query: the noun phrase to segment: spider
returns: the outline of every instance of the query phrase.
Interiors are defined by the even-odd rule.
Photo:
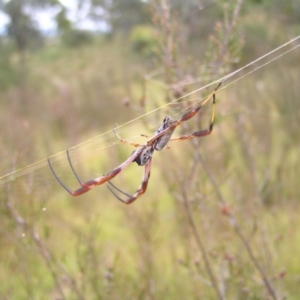
[[[60,184],[67,192],[73,196],[78,196],[87,192],[95,186],[101,185],[108,181],[108,187],[109,189],[117,199],[126,204],[130,204],[143,194],[146,192],[147,187],[150,176],[152,159],[154,151],[161,151],[167,146],[170,141],[180,140],[180,141],[209,135],[213,130],[215,111],[215,95],[222,83],[220,82],[213,92],[197,107],[183,115],[179,120],[177,120],[169,116],[165,117],[162,124],[155,133],[146,143],[142,145],[131,142],[121,138],[114,129],[114,133],[120,141],[120,142],[129,144],[138,148],[132,152],[131,156],[121,164],[105,175],[95,178],[84,183],[79,177],[73,166],[68,149],[66,152],[69,164],[73,173],[81,187],[74,191],[70,190],[60,179],[55,172],[48,157],[48,162],[49,166],[54,176]],[[193,117],[212,97],[213,101],[212,113],[209,128],[204,130],[197,131],[191,134],[182,136],[174,139],[170,139],[177,126]],[[131,162],[135,162],[140,166],[144,166],[144,176],[140,186],[133,195],[131,195],[121,190],[109,181],[112,179],[128,166]],[[116,192],[117,191],[127,197],[123,200]]]

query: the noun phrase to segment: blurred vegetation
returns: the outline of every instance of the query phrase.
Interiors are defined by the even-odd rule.
[[[88,141],[70,150],[71,158],[82,179],[87,180],[104,174],[125,160],[133,152],[129,145],[120,144],[111,131],[117,124],[121,125],[215,80],[263,55],[299,34],[300,24],[298,0],[278,1],[265,0],[175,1],[160,0],[144,1],[97,0],[76,2],[78,11],[89,5],[89,16],[97,22],[105,22],[107,28],[101,32],[87,32],[68,19],[67,9],[58,1],[26,1],[12,0],[8,2],[0,1],[0,7],[10,18],[6,33],[0,40],[0,137],[1,175],[40,161],[37,165],[16,173],[15,177],[1,182],[0,299],[294,299],[298,299],[300,266],[297,254],[300,250],[299,187],[300,168],[299,149],[300,134],[299,71],[299,50],[294,51],[222,90],[217,95],[216,122],[212,135],[202,139],[171,143],[171,149],[155,153],[151,177],[146,194],[128,207],[117,201],[103,185],[73,199],[57,182],[44,159],[69,147]],[[213,88],[193,94],[122,127],[118,131],[123,138],[139,142],[146,142],[140,134],[152,135],[167,113],[177,117],[210,92]],[[45,10],[56,7],[57,35],[45,36],[34,23],[28,8]],[[140,185],[142,169],[133,164],[114,180],[117,186],[131,193]],[[208,103],[202,112],[178,128],[176,136],[207,128],[212,107]],[[65,152],[52,157],[54,169],[68,186],[75,189],[79,185],[70,170]]]

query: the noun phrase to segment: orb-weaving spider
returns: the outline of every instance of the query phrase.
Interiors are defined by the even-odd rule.
[[[90,180],[86,182],[82,182],[74,168],[70,158],[69,151],[66,151],[69,164],[81,187],[74,191],[70,190],[60,179],[55,172],[48,157],[48,163],[53,174],[63,188],[73,196],[77,196],[85,193],[95,186],[101,185],[106,182],[110,183],[108,187],[117,199],[126,204],[130,204],[143,194],[146,192],[151,169],[152,157],[154,151],[160,151],[167,146],[169,141],[191,139],[197,137],[202,137],[210,134],[213,129],[215,110],[215,95],[222,83],[221,81],[213,92],[197,107],[185,114],[178,120],[168,116],[165,117],[162,124],[155,133],[153,137],[148,140],[145,144],[141,145],[122,139],[113,129],[113,131],[121,142],[129,144],[137,148],[128,159],[107,174],[97,178]],[[112,179],[124,169],[132,162],[136,162],[140,166],[145,166],[143,181],[137,191],[132,195],[127,194],[118,188],[112,183],[109,181]],[[208,129],[197,131],[189,135],[186,135],[173,139],[171,137],[176,127],[180,125],[181,123],[190,119],[208,102],[213,97],[213,104],[210,124]],[[116,190],[129,198],[125,199],[120,198],[115,191]]]

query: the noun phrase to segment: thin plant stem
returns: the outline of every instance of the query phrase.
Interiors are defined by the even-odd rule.
[[[237,235],[240,239],[246,250],[253,264],[260,274],[267,290],[274,300],[277,300],[278,298],[274,288],[270,280],[262,267],[259,263],[257,258],[256,258],[250,245],[246,237],[245,237],[237,220],[232,212],[227,209],[225,214],[228,218],[230,223],[234,229]],[[196,150],[196,146],[194,142],[193,144],[195,152],[194,156],[195,160],[200,162],[208,177],[213,187],[215,192],[216,192],[220,203],[225,207],[227,202],[224,197],[219,188],[215,178],[210,169],[207,165],[202,155]]]
[[[57,290],[61,298],[62,299],[66,299],[62,288],[55,270],[54,269],[50,258],[49,251],[46,250],[42,242],[39,237],[38,233],[33,229],[35,228],[30,228],[26,221],[22,218],[14,208],[10,201],[6,201],[6,207],[11,216],[18,226],[19,226],[24,229],[29,233],[46,263],[47,267],[51,274]]]
[[[212,269],[211,266],[206,250],[199,233],[196,225],[194,219],[189,203],[186,186],[182,189],[182,197],[180,197],[184,204],[185,209],[188,219],[189,224],[191,228],[198,247],[202,255],[205,266],[207,272],[214,290],[218,299],[222,300],[226,300],[225,295],[222,294],[218,286],[218,284]]]

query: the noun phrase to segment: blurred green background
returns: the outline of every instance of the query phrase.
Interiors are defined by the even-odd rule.
[[[11,176],[0,178],[1,219],[0,252],[0,299],[299,299],[300,289],[300,190],[299,186],[300,170],[300,110],[299,93],[300,71],[299,48],[217,92],[216,120],[213,133],[208,137],[170,144],[170,149],[155,153],[147,192],[131,205],[127,206],[116,200],[104,185],[78,197],[72,197],[61,187],[53,176],[45,159],[49,156],[58,175],[71,190],[79,187],[71,171],[64,150],[71,147],[70,155],[78,174],[85,181],[105,174],[124,161],[134,151],[130,145],[121,144],[110,130],[123,123],[118,132],[123,138],[142,143],[147,140],[141,134],[152,136],[166,114],[178,118],[211,92],[215,86],[184,96],[224,76],[299,35],[300,29],[300,0],[251,0],[187,1],[169,0],[73,0],[72,8],[57,0],[0,0],[0,8],[7,21],[0,31],[0,138],[1,176],[22,169]],[[142,181],[143,169],[133,164],[112,181],[123,190],[132,194]],[[209,102],[199,114],[176,130],[174,137],[208,128],[212,106]],[[54,27],[50,30],[43,29],[35,16],[52,14]],[[233,80],[245,74],[246,70],[236,75]]]

